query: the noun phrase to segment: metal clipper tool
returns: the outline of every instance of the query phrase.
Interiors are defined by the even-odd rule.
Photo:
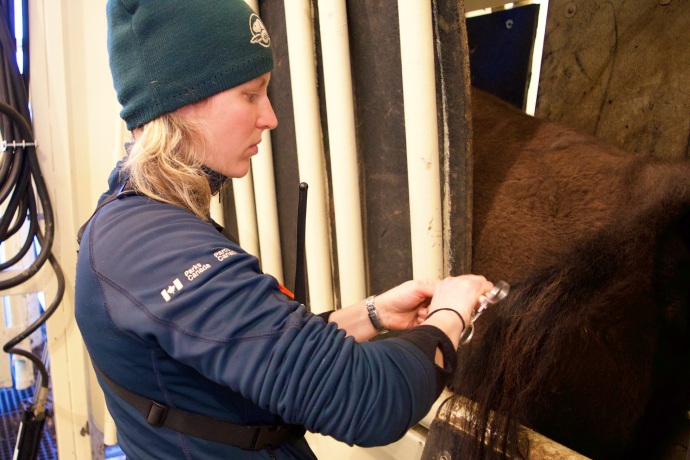
[[[462,332],[460,339],[460,346],[469,343],[474,333],[474,324],[477,319],[490,305],[494,305],[496,304],[507,296],[510,290],[510,286],[504,281],[498,281],[488,293],[484,294],[479,297],[479,307],[473,312],[469,326]]]

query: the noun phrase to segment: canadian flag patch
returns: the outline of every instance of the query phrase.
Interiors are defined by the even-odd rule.
[[[161,291],[161,295],[164,299],[167,302],[171,300],[172,296],[183,288],[183,285],[177,277],[171,285]]]

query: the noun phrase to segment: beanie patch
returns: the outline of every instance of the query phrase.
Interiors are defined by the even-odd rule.
[[[270,38],[268,33],[263,23],[256,13],[252,13],[249,19],[249,25],[252,36],[250,43],[257,43],[267,48],[270,47]]]

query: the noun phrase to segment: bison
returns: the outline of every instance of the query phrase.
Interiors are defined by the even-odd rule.
[[[450,433],[437,436],[434,448],[451,443],[458,459],[529,455],[529,447],[520,436],[519,425],[526,426],[590,458],[652,458],[660,455],[666,436],[686,415],[690,390],[690,339],[688,314],[690,298],[690,163],[628,153],[596,138],[526,114],[488,94],[475,90],[473,96],[474,170],[474,204],[472,272],[511,283],[511,295],[478,319],[473,342],[459,350],[459,367],[449,388],[456,394],[444,403],[447,408],[463,404],[470,413],[467,429],[475,440],[458,443]]]

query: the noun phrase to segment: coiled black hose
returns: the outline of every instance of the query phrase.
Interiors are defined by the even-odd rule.
[[[58,307],[64,295],[65,281],[62,269],[52,253],[55,229],[54,215],[47,188],[39,165],[30,117],[28,100],[25,83],[18,69],[14,54],[13,39],[7,26],[6,18],[0,22],[0,129],[3,140],[3,151],[0,163],[0,204],[6,205],[0,219],[0,242],[4,242],[29,223],[26,238],[17,253],[10,256],[0,266],[0,270],[5,271],[15,266],[38,242],[38,253],[29,266],[10,277],[0,280],[0,290],[8,289],[24,283],[36,274],[48,260],[57,277],[57,291],[50,304],[35,322],[3,346],[3,351],[25,357],[31,361],[40,372],[41,391],[37,392],[37,399],[33,405],[37,416],[43,417],[49,382],[48,371],[43,361],[32,353],[15,347],[45,323]],[[42,219],[44,230],[40,230]]]
[[[14,347],[44,324],[57,308],[63,297],[65,288],[64,275],[59,264],[51,252],[54,238],[54,216],[46,185],[40,170],[34,146],[6,148],[0,171],[7,171],[6,176],[1,176],[0,203],[4,203],[9,198],[6,209],[0,219],[0,241],[4,242],[18,231],[27,220],[30,224],[25,241],[19,252],[0,265],[0,269],[5,270],[11,267],[23,258],[36,240],[41,248],[31,265],[12,277],[0,281],[0,290],[10,288],[25,282],[37,273],[47,260],[49,261],[58,279],[58,286],[56,294],[50,305],[34,323],[3,346],[3,351],[23,356],[32,361],[40,371],[43,385],[47,386],[49,380],[47,370],[39,358],[32,354]],[[0,112],[9,117],[19,128],[20,135],[24,142],[34,143],[32,132],[28,123],[19,113],[7,104],[0,102]],[[41,205],[45,227],[45,234],[40,230],[39,215],[34,187]],[[5,167],[5,163],[11,163],[10,167]],[[4,140],[5,143],[17,142]]]

